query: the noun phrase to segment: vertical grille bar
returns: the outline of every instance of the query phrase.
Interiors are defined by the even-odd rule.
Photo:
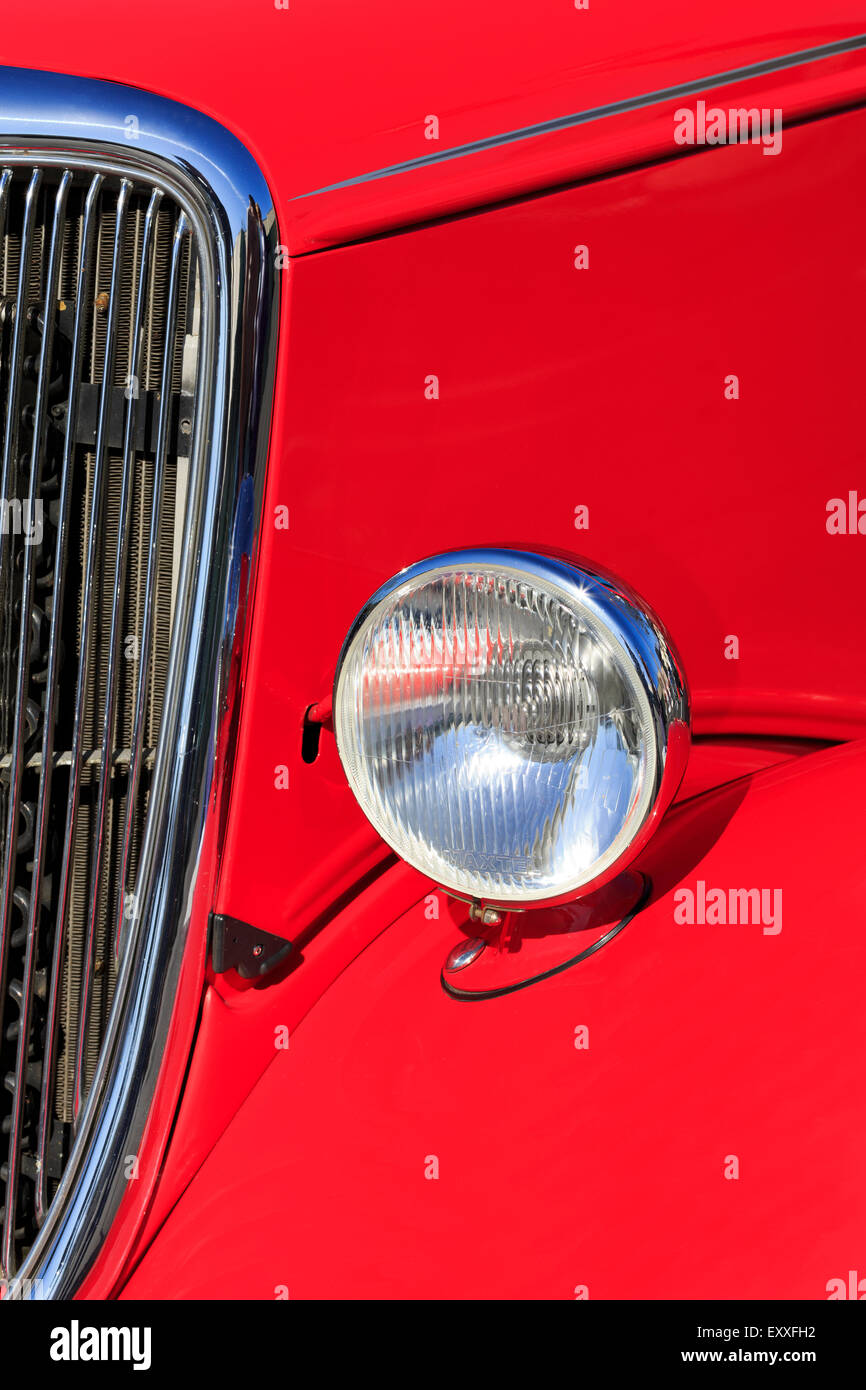
[[[9,187],[12,177],[12,170],[5,166],[0,175],[0,241],[4,237],[6,228],[6,223],[8,204],[8,195]]]
[[[38,825],[34,830],[34,858],[27,914],[27,933],[19,1013],[16,1062],[8,1154],[6,1204],[7,1217],[3,1229],[2,1265],[9,1267],[12,1258],[17,1206],[17,1184],[23,1108],[28,1076],[28,1047],[42,869],[43,836]],[[53,355],[57,295],[66,203],[72,176],[65,170],[56,193],[43,310],[42,337],[39,359],[28,494],[29,516],[33,518],[39,493],[46,426],[48,381]],[[21,758],[30,643],[31,613],[34,567],[34,549],[25,545],[23,582],[20,610],[20,629],[15,717],[15,736],[8,814],[17,818],[20,798]],[[39,797],[40,811],[44,814],[44,781],[43,777]],[[25,274],[26,260],[22,253],[21,274]]]
[[[0,918],[0,1033],[2,1033],[6,987],[7,954],[6,949],[6,915],[5,910]],[[4,167],[0,176],[0,246],[5,238],[8,209],[9,188],[12,177],[12,170]],[[8,736],[8,710],[0,687],[0,735],[5,748]],[[5,550],[6,541],[4,536],[0,533],[0,610],[4,603],[5,576],[4,572]],[[2,794],[0,795],[0,855],[4,854],[5,834],[3,828],[5,821],[5,806]],[[5,658],[0,653],[0,663],[5,667]],[[5,488],[5,468],[2,486]],[[5,672],[1,683],[5,686]],[[6,451],[4,443],[4,460]]]
[[[44,836],[45,808],[51,785],[55,724],[57,709],[57,680],[61,647],[60,622],[64,599],[72,490],[73,431],[67,428],[63,448],[56,562],[52,590],[52,622],[47,681],[47,698],[43,747],[43,775],[37,821],[40,835]],[[62,905],[57,914],[50,960],[43,1069],[39,1111],[35,1192],[35,1214],[38,1225],[43,1223],[47,1206],[47,1158],[57,1045],[58,1015],[61,984],[61,968],[66,937],[66,914]],[[92,254],[97,205],[104,178],[98,173],[91,181],[85,203],[79,250],[70,378],[69,414],[73,420],[77,415],[86,331],[88,298],[92,291]],[[63,875],[58,896],[61,904],[65,904],[68,885]],[[68,864],[64,855],[63,868],[68,874]]]
[[[103,720],[100,775],[95,830],[93,834],[90,877],[91,893],[87,921],[74,1069],[74,1116],[80,1113],[84,1092],[84,1068],[94,966],[94,949],[105,846],[107,799],[113,767],[113,747],[118,677],[118,639],[126,576],[126,555],[129,537],[130,501],[134,455],[133,434],[138,396],[145,298],[150,277],[155,218],[162,198],[161,190],[153,190],[146,214],[139,279],[131,330],[130,370],[128,380],[118,532],[115,557],[106,690]],[[105,373],[103,381],[103,402],[111,381],[107,339]],[[94,496],[91,520],[97,518],[97,488],[94,480]],[[118,204],[118,237],[121,233],[121,208]],[[112,296],[115,292],[115,277],[112,273]],[[117,265],[117,240],[115,246],[115,270]],[[104,419],[101,405],[100,424]]]
[[[23,228],[21,238],[17,303],[14,322],[7,413],[4,441],[0,502],[6,504],[13,496],[13,484],[17,479],[17,450],[19,431],[20,388],[24,338],[24,315],[30,252],[37,199],[42,177],[41,170],[35,169],[32,173],[26,196]],[[13,867],[16,854],[18,809],[17,790],[20,780],[23,729],[16,723],[11,731],[12,755],[10,766],[10,788],[7,794],[4,814],[2,886],[0,890],[0,1032],[4,1022],[11,903],[13,892]],[[12,568],[13,535],[9,525],[0,531],[0,603],[3,607],[7,639],[0,657],[4,663],[3,718],[4,747],[7,739],[8,701],[8,681],[12,657],[11,635],[14,629],[14,588]]]
[[[90,647],[89,634],[93,611],[93,594],[96,578],[99,533],[104,489],[104,464],[107,445],[109,398],[113,372],[118,305],[118,284],[122,238],[131,185],[124,179],[117,202],[105,343],[102,387],[100,394],[96,441],[92,503],[83,586],[81,638],[71,755],[71,762],[61,876],[61,897],[58,910],[60,918],[66,913],[76,817],[79,800],[85,709],[88,688]]]
[[[175,340],[180,274],[183,248],[188,229],[186,214],[180,213],[175,226],[166,307],[158,425],[155,455],[152,510],[147,552],[147,565],[143,605],[143,620],[130,745],[130,760],[114,933],[116,960],[122,955],[124,923],[127,917],[126,895],[136,800],[140,778],[146,710],[146,698],[151,666],[150,658],[154,623],[154,600],[168,439],[173,361],[172,346]]]

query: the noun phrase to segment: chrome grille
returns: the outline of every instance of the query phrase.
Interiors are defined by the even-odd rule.
[[[136,916],[136,881],[167,676],[173,609],[178,580],[197,387],[200,292],[198,257],[186,215],[168,192],[132,177],[53,165],[3,168],[0,174],[0,418],[2,425],[0,552],[0,902],[0,1276],[13,1275],[45,1217],[62,1173],[99,1057],[128,924]]]

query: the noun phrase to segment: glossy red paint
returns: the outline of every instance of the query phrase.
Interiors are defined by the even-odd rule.
[[[378,843],[346,785],[331,733],[323,729],[316,763],[301,760],[303,712],[330,692],[337,655],[354,614],[383,580],[424,555],[467,544],[538,546],[575,551],[629,581],[663,617],[684,660],[698,733],[844,739],[866,729],[866,649],[850,640],[859,623],[863,537],[828,535],[826,505],[860,477],[858,324],[866,306],[858,239],[838,231],[858,224],[866,114],[857,111],[786,131],[783,156],[767,159],[751,146],[725,147],[469,218],[299,260],[290,272],[290,323],[281,378],[284,432],[276,439],[265,510],[290,506],[290,530],[265,529],[233,807],[219,891],[220,909],[291,937],[351,885],[351,858],[371,869]],[[591,246],[590,271],[574,270],[573,247]],[[725,376],[740,376],[740,400],[725,400]],[[589,529],[575,530],[575,507],[589,507]],[[425,378],[439,377],[440,399],[425,399]],[[724,655],[731,635],[739,640],[738,660]],[[274,785],[281,766],[288,768],[289,790]]]
[[[293,1030],[330,986],[375,937],[408,908],[432,891],[432,886],[415,871],[391,858],[391,869],[366,887],[359,884],[350,901],[330,919],[326,930],[314,928],[296,938],[290,960],[263,985],[238,989],[222,978],[212,979],[205,991],[198,1035],[169,1155],[130,1260],[132,1265],[154,1238],[177,1199],[272,1060],[279,1029]]]
[[[733,0],[724,7],[692,8],[685,23],[681,4],[667,0],[648,6],[594,4],[584,12],[561,0],[475,0],[441,0],[433,13],[395,0],[293,0],[289,9],[279,11],[270,1],[240,8],[235,0],[149,0],[146,24],[138,11],[120,9],[110,0],[81,0],[73,9],[61,0],[43,0],[37,45],[28,9],[7,7],[0,39],[0,62],[105,78],[147,88],[204,111],[229,127],[256,154],[274,192],[283,240],[297,250],[359,232],[389,217],[388,200],[397,197],[396,216],[416,215],[418,203],[466,197],[450,180],[470,180],[473,198],[502,195],[504,171],[507,192],[519,184],[524,153],[513,147],[501,158],[483,159],[475,172],[449,170],[445,183],[416,181],[406,194],[383,188],[348,200],[308,200],[302,196],[345,179],[503,133],[855,36],[864,29],[862,5],[853,0],[828,0],[818,9],[806,0]],[[561,173],[586,147],[585,135],[530,153],[540,170],[527,172],[535,188]],[[860,60],[833,61],[807,80],[821,87],[824,100],[843,100]],[[425,120],[431,113],[439,118],[439,141],[425,140]],[[587,152],[592,169],[611,151]],[[790,100],[802,89],[802,74],[795,74]],[[642,126],[628,127],[639,150]]]
[[[638,107],[524,138],[520,143],[457,151],[452,159],[419,168],[399,166],[381,177],[344,184],[293,200],[288,210],[288,244],[294,254],[304,254],[476,207],[582,181],[599,174],[683,155],[684,150],[673,143],[676,113],[696,100],[678,95],[643,103],[643,93],[634,92]],[[703,82],[700,95],[707,105],[731,108],[760,106],[783,111],[787,129],[817,112],[843,108],[863,98],[866,87],[866,55],[859,49],[748,80]]]
[[[680,802],[738,779],[808,753],[822,750],[825,744],[804,740],[768,739],[732,737],[708,738],[692,744],[688,766],[676,798]]]
[[[142,1255],[126,1294],[271,1296],[278,1281],[298,1296],[317,1291],[562,1294],[590,1279],[593,1294],[823,1293],[823,1280],[847,1266],[833,1232],[863,1228],[853,1172],[863,1153],[849,1098],[862,1053],[852,988],[862,962],[846,904],[863,885],[855,830],[862,751],[810,757],[680,807],[656,902],[589,972],[469,1016],[439,992],[438,969],[457,924],[425,917],[426,882],[392,860],[347,791],[327,724],[316,763],[300,759],[304,711],[328,698],[338,646],[355,611],[384,578],[422,555],[464,542],[569,548],[623,575],[659,609],[682,651],[694,694],[697,732],[733,740],[695,763],[681,797],[758,768],[809,740],[857,737],[866,729],[866,654],[856,642],[863,569],[858,537],[828,537],[824,505],[861,483],[859,330],[866,296],[858,246],[865,115],[859,110],[786,129],[781,159],[749,147],[713,149],[602,179],[598,174],[669,157],[673,102],[313,198],[304,194],[430,153],[424,118],[439,116],[439,151],[855,35],[864,25],[857,4],[747,3],[694,13],[685,33],[680,5],[595,7],[443,2],[433,16],[394,0],[238,10],[235,0],[153,0],[147,20],[101,0],[41,6],[39,52],[25,11],[4,15],[0,59],[138,84],[209,112],[235,132],[257,156],[273,188],[282,240],[298,253],[585,178],[584,186],[374,242],[302,256],[287,271],[265,517],[289,505],[291,531],[264,530],[239,747],[219,889],[203,881],[176,1028],[138,1183],[84,1293],[102,1297]],[[175,1103],[201,997],[209,897],[219,908],[301,941],[300,954],[267,989],[209,980],[180,1113]],[[722,882],[785,882],[786,929],[777,939],[671,925],[669,889],[705,859]],[[749,81],[705,88],[723,104],[784,105],[787,122],[864,99],[863,50]],[[721,1181],[721,1158],[739,1144],[753,1156],[752,1184]],[[767,1255],[761,1268],[740,1268],[726,1233],[743,1230]],[[608,1051],[573,1052],[576,998]],[[276,1220],[243,1199],[249,1174],[281,1197]],[[833,1089],[801,1144],[795,1095],[819,1096]],[[439,1142],[450,1154],[439,1183],[425,1183],[419,1160]],[[744,385],[738,403],[723,400],[722,379],[733,370]],[[273,1058],[273,1029],[291,1027],[291,1053]],[[577,243],[591,246],[591,272],[572,268]],[[819,923],[833,923],[834,955],[820,952]],[[574,531],[575,505],[590,506],[590,531]],[[723,659],[726,634],[740,636],[740,660]],[[783,1252],[796,1240],[807,1250],[793,1271]],[[440,377],[440,400],[424,400],[428,374]],[[692,1265],[688,1242],[701,1221],[700,1260]],[[276,789],[275,767],[288,769],[289,792]],[[817,1031],[799,1048],[796,1019]],[[295,1272],[273,1270],[290,1249]],[[840,1175],[828,1191],[819,1165]]]
[[[146,1218],[126,1262],[131,1269],[157,1235],[170,1210],[273,1059],[276,1028],[288,1027],[292,1032],[331,985],[368,945],[410,906],[424,901],[425,910],[436,887],[383,849],[376,877],[365,885],[360,877],[342,908],[337,899],[330,914],[314,922],[295,939],[292,956],[267,984],[253,985],[212,977],[205,992],[196,1044],[177,1117],[171,1149],[149,1203]],[[678,802],[822,748],[808,741],[721,739],[693,743],[687,772],[679,791]],[[106,1292],[105,1279],[116,1278],[119,1265],[106,1263],[93,1287]],[[453,931],[456,940],[461,919],[459,908]]]
[[[265,511],[289,504],[291,531],[265,530],[230,827],[218,899],[220,908],[288,935],[338,932],[334,905],[389,859],[348,792],[327,726],[315,764],[300,759],[303,713],[329,693],[338,649],[355,611],[385,577],[427,552],[472,541],[571,547],[633,582],[664,616],[682,653],[692,687],[698,732],[738,737],[735,773],[751,771],[742,737],[841,738],[866,728],[866,656],[850,643],[861,574],[858,538],[827,535],[825,502],[856,478],[857,354],[823,347],[850,342],[865,298],[855,242],[838,239],[838,226],[853,224],[864,117],[859,111],[787,132],[784,159],[772,167],[753,148],[723,149],[386,241],[305,258],[291,272],[283,388]],[[238,1031],[230,995],[208,996],[190,1083],[156,1202],[138,1243],[143,1252],[263,1066],[268,1048]],[[748,388],[736,403],[723,400],[722,378],[735,364]],[[578,239],[592,244],[592,274],[582,279],[570,263]],[[445,388],[436,402],[424,400],[424,377],[435,364]],[[732,775],[725,764],[693,773],[702,787]],[[292,616],[311,601],[317,617],[297,638]],[[573,530],[576,504],[590,505],[590,530]],[[218,1060],[233,1055],[236,1081],[226,1090]],[[391,918],[375,911],[361,930],[377,935]],[[740,660],[725,660],[725,638],[739,634]],[[275,788],[275,766],[289,768],[289,792]],[[802,323],[822,325],[804,338]],[[539,487],[539,461],[550,480]]]
[[[866,1154],[860,1099],[864,1031],[861,997],[866,942],[855,906],[866,890],[862,781],[866,773],[866,743],[800,759],[681,805],[643,863],[655,877],[654,901],[611,945],[572,971],[515,996],[463,1005],[443,994],[437,973],[456,926],[445,906],[437,923],[412,907],[340,976],[274,1059],[177,1206],[123,1293],[123,1297],[270,1297],[284,1284],[292,1297],[574,1297],[576,1285],[587,1285],[590,1297],[824,1298],[827,1280],[849,1267],[866,1231],[862,1175]],[[782,929],[765,933],[764,924],[679,925],[672,890],[699,882],[783,890]],[[739,1180],[723,1176],[732,1154],[739,1159]],[[439,1159],[439,1180],[424,1179],[432,1155]],[[588,1049],[574,1045],[580,1026],[588,1028]]]

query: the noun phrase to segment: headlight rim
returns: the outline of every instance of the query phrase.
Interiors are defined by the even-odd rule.
[[[404,862],[413,863],[382,829],[357,793],[340,740],[341,681],[357,638],[370,625],[374,612],[405,586],[408,593],[416,580],[461,569],[492,568],[515,577],[542,582],[584,605],[636,670],[648,702],[655,744],[647,809],[633,836],[611,862],[590,878],[556,895],[501,897],[488,894],[474,896],[414,863],[413,867],[455,899],[505,911],[534,910],[562,905],[584,897],[617,877],[640,854],[673,799],[684,774],[690,746],[690,696],[682,662],[668,630],[653,609],[631,586],[595,562],[564,551],[488,546],[473,546],[435,553],[400,570],[376,590],[358,612],[346,634],[337,661],[333,685],[333,721],[341,767],[362,812],[379,835]]]

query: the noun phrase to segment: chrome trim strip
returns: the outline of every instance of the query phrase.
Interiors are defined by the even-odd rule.
[[[454,159],[490,150],[535,137],[568,129],[612,116],[627,113],[666,101],[699,94],[707,89],[760,76],[828,58],[866,47],[866,33],[856,36],[714,74],[705,77],[531,125],[382,168],[295,196],[289,201],[297,201],[436,165]]]
[[[252,155],[227,130],[203,115],[164,98],[107,82],[6,68],[0,70],[0,149],[3,165],[41,164],[151,181],[177,201],[196,239],[202,280],[201,362],[207,365],[191,445],[194,460],[184,533],[185,552],[198,539],[196,562],[182,567],[148,823],[140,861],[136,907],[117,981],[108,1030],[65,1173],[34,1245],[7,1291],[7,1297],[67,1298],[75,1296],[98,1254],[127,1190],[123,1159],[138,1152],[162,1066],[188,936],[194,890],[203,865],[205,826],[220,819],[216,760],[228,761],[236,711],[227,700],[228,660],[246,598],[258,536],[274,372],[279,284],[275,263],[278,235],[272,198]]]

